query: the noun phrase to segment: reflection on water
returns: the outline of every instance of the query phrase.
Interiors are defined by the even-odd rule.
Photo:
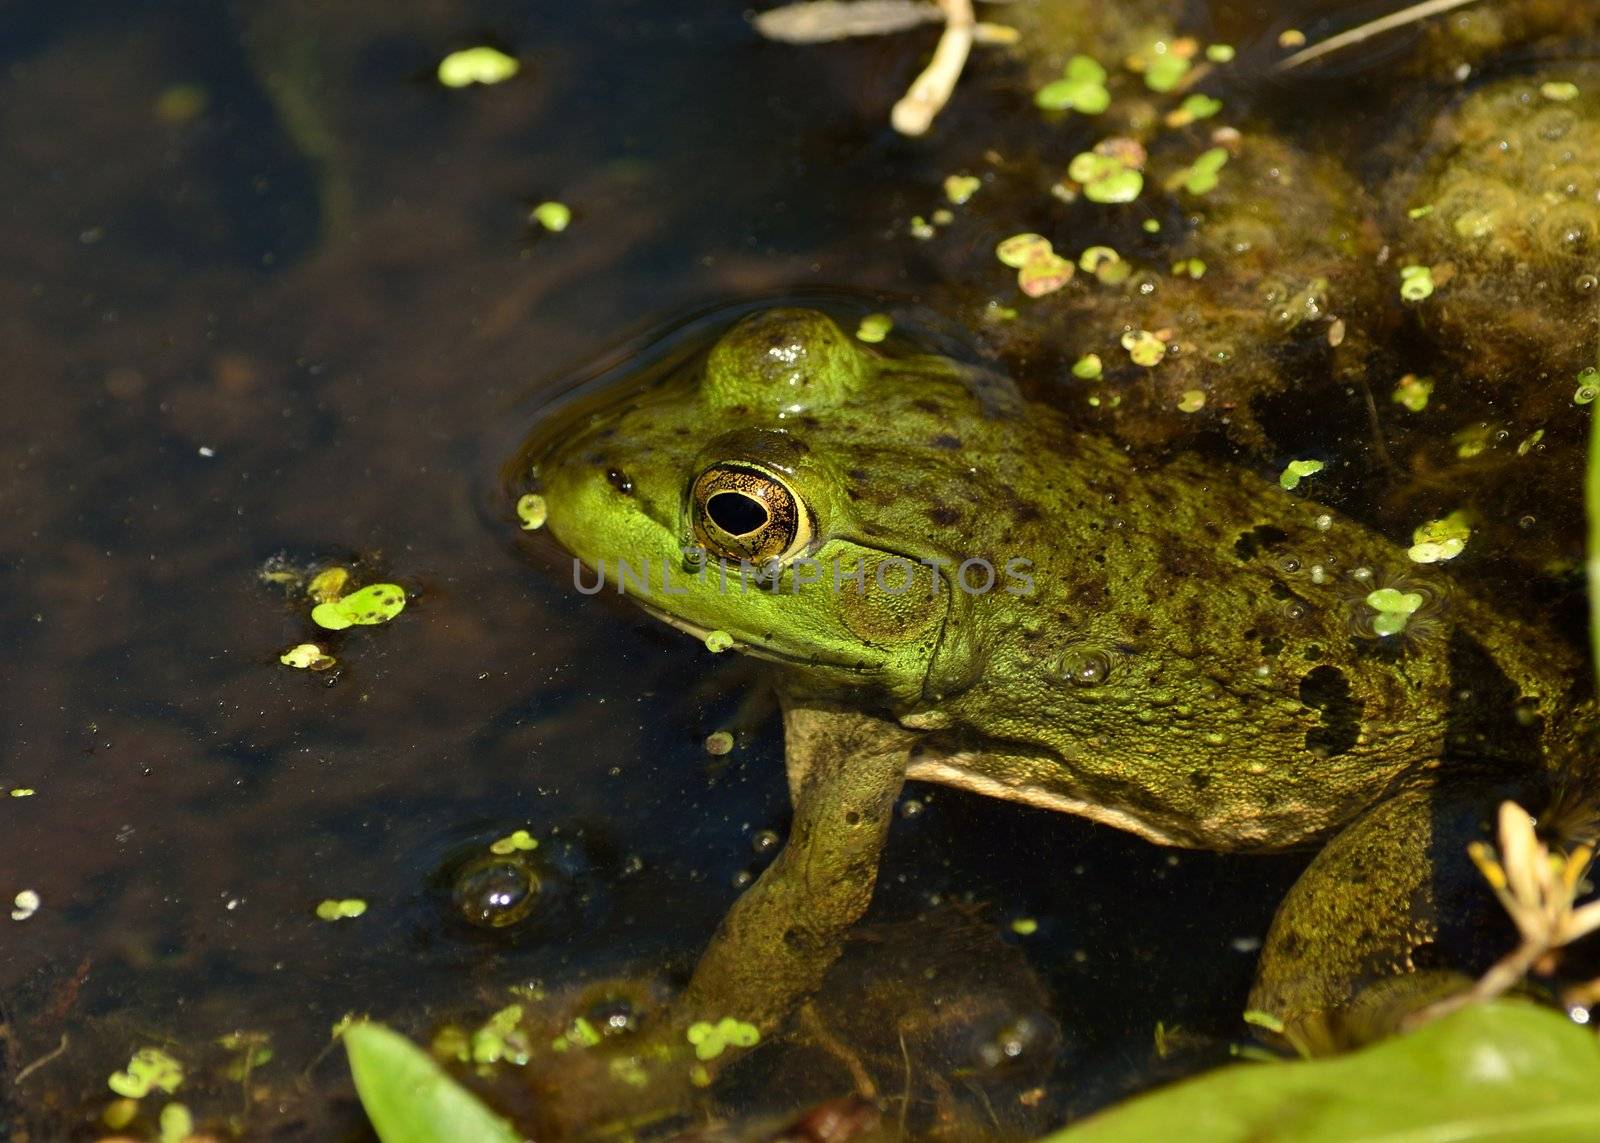
[[[715,303],[824,289],[979,332],[940,335],[1016,370],[1029,390],[1126,439],[1234,453],[1265,467],[1289,456],[1343,454],[1327,494],[1397,536],[1475,483],[1485,555],[1468,573],[1480,588],[1532,611],[1576,615],[1574,441],[1565,375],[1533,414],[1491,384],[1435,391],[1448,416],[1421,423],[1388,399],[1391,379],[1428,372],[1425,352],[1378,322],[1367,328],[1384,380],[1324,383],[1310,418],[1300,389],[1263,394],[1251,435],[1092,410],[1060,383],[1079,353],[1062,322],[985,327],[997,238],[1038,228],[1074,250],[1104,238],[1049,191],[1096,128],[1040,119],[1029,94],[1061,55],[980,57],[932,136],[912,144],[886,129],[886,111],[920,67],[936,31],[801,50],[758,41],[734,6],[260,2],[227,7],[172,4],[25,6],[4,16],[0,383],[12,420],[0,453],[0,638],[5,649],[0,787],[33,793],[0,802],[0,896],[36,891],[42,906],[0,933],[0,1125],[46,1138],[93,1133],[113,1073],[140,1047],[160,1045],[185,1064],[184,1098],[202,1122],[295,1138],[335,1138],[361,1122],[328,1030],[348,1011],[372,1012],[421,1039],[439,1020],[494,1011],[513,985],[558,990],[636,972],[678,981],[742,883],[765,864],[749,838],[788,823],[780,744],[771,718],[742,718],[750,665],[716,659],[622,605],[575,599],[558,554],[520,551],[496,478],[537,408],[618,345]],[[862,1076],[962,1121],[973,1109],[935,1073],[891,1079],[899,1041],[850,1021],[871,1008],[927,1003],[907,1033],[930,1057],[980,1067],[1000,1042],[1018,1045],[1010,1095],[1049,1087],[1040,1120],[1096,1106],[1155,1077],[1216,1060],[1234,1036],[1257,941],[1304,855],[1244,860],[1165,852],[1088,825],[940,790],[896,826],[870,929],[815,1010],[805,1049],[732,1083],[754,1110],[779,1115],[846,1091]],[[1291,83],[1244,70],[1224,85],[1238,120],[1295,137],[1317,172],[1379,189],[1350,209],[1361,232],[1388,177],[1419,179],[1407,144],[1438,155],[1454,95],[1419,64],[1427,39],[1365,71],[1348,62]],[[319,674],[280,667],[279,652],[316,636],[302,602],[259,578],[273,559],[301,568],[339,563],[404,585],[411,603],[396,622],[328,638],[339,667]],[[442,54],[481,41],[515,53],[525,66],[502,86],[444,91],[427,78]],[[1147,4],[1140,11],[1183,9],[1195,34],[1267,53],[1282,27],[1256,25],[1253,4]],[[961,170],[992,176],[969,210],[932,240],[911,236],[910,219],[943,206],[942,180]],[[517,905],[518,892],[538,894],[531,921],[497,928],[463,918]],[[561,234],[528,225],[528,205],[570,203],[575,221]],[[1190,1036],[1191,1051],[1151,1063],[1156,1022]],[[355,919],[318,921],[319,901],[360,898],[369,908]],[[521,828],[541,841],[535,857],[484,853]],[[707,754],[706,735],[744,722],[731,755]],[[902,981],[927,969],[940,984],[908,997]],[[1314,33],[1336,5],[1296,10]],[[1049,18],[1057,6],[1021,4],[1018,21]],[[149,1134],[157,1103],[128,1128]]]

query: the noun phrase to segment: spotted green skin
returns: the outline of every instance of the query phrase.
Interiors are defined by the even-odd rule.
[[[1150,462],[1069,427],[1050,409],[1024,402],[1007,379],[942,358],[895,355],[856,344],[817,312],[778,309],[744,319],[694,368],[573,408],[536,431],[519,463],[548,504],[548,529],[578,560],[615,578],[619,558],[653,571],[628,594],[660,618],[699,637],[722,631],[737,649],[777,661],[794,819],[785,849],[731,908],[662,1029],[734,1011],[769,1034],[819,985],[870,898],[896,798],[908,777],[1080,815],[1170,845],[1257,852],[1328,840],[1277,909],[1246,1006],[1274,1016],[1285,1040],[1304,1051],[1333,1050],[1392,1033],[1412,1011],[1465,983],[1507,950],[1495,944],[1497,906],[1464,854],[1506,798],[1542,815],[1552,837],[1588,843],[1600,830],[1594,711],[1578,662],[1545,634],[1497,613],[1381,537],[1305,498],[1317,475],[1291,493],[1262,475],[1188,458]],[[687,572],[683,549],[696,547],[694,485],[712,464],[778,476],[804,504],[814,529],[800,555],[821,560],[820,583],[797,557],[770,592]],[[920,568],[916,589],[896,594],[830,574],[899,558]],[[1383,587],[1422,597],[1399,634],[1379,635],[1368,595]],[[993,590],[969,593],[922,563],[953,567],[976,557],[998,571]]]
[[[569,417],[530,450],[556,539],[589,565],[682,563],[681,548],[695,545],[689,485],[712,462],[754,463],[783,474],[814,515],[813,556],[849,571],[858,560],[987,560],[999,573],[994,591],[972,595],[923,569],[917,590],[898,596],[830,580],[795,588],[792,567],[776,592],[725,590],[687,576],[629,592],[663,618],[692,632],[729,631],[740,649],[783,662],[790,693],[847,704],[921,733],[908,774],[1081,814],[1165,843],[1222,850],[1270,850],[1325,835],[1389,793],[1461,766],[1537,767],[1538,727],[1566,704],[1575,667],[1537,634],[1476,604],[1438,571],[1410,563],[1403,550],[1322,506],[1251,473],[1186,460],[1148,465],[1103,440],[1069,430],[1050,409],[1021,402],[1010,382],[937,357],[889,357],[851,341],[823,314],[783,309],[751,317],[723,337],[704,369]],[[1425,602],[1399,636],[1378,637],[1366,596],[1378,586],[1423,594]],[[1032,594],[1014,594],[1004,568],[1011,559],[1031,560]],[[1456,689],[1479,686],[1473,718],[1451,707]]]

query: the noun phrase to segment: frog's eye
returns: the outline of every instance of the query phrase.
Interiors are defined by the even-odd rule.
[[[742,559],[757,563],[773,559],[786,560],[803,550],[812,538],[813,529],[807,509],[787,483],[756,468],[719,463],[703,471],[692,488],[694,527],[697,540],[711,553],[730,559]]]

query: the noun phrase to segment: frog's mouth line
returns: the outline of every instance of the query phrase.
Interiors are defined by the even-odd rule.
[[[882,668],[827,659],[816,656],[806,656],[789,654],[733,637],[733,647],[759,658],[803,666],[823,666],[866,676],[882,673]],[[672,627],[703,641],[711,634],[711,630],[682,619],[633,596],[630,601],[656,619]]]

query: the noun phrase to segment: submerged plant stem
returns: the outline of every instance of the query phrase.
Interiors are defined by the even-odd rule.
[[[1478,0],[1425,0],[1384,17],[1363,24],[1310,46],[1280,61],[1276,66],[1276,71],[1287,71],[1389,31],[1463,7]]]
[[[925,134],[937,114],[950,99],[973,44],[975,19],[971,0],[939,0],[945,15],[945,29],[928,65],[892,110],[891,122],[896,131],[911,136]]]

